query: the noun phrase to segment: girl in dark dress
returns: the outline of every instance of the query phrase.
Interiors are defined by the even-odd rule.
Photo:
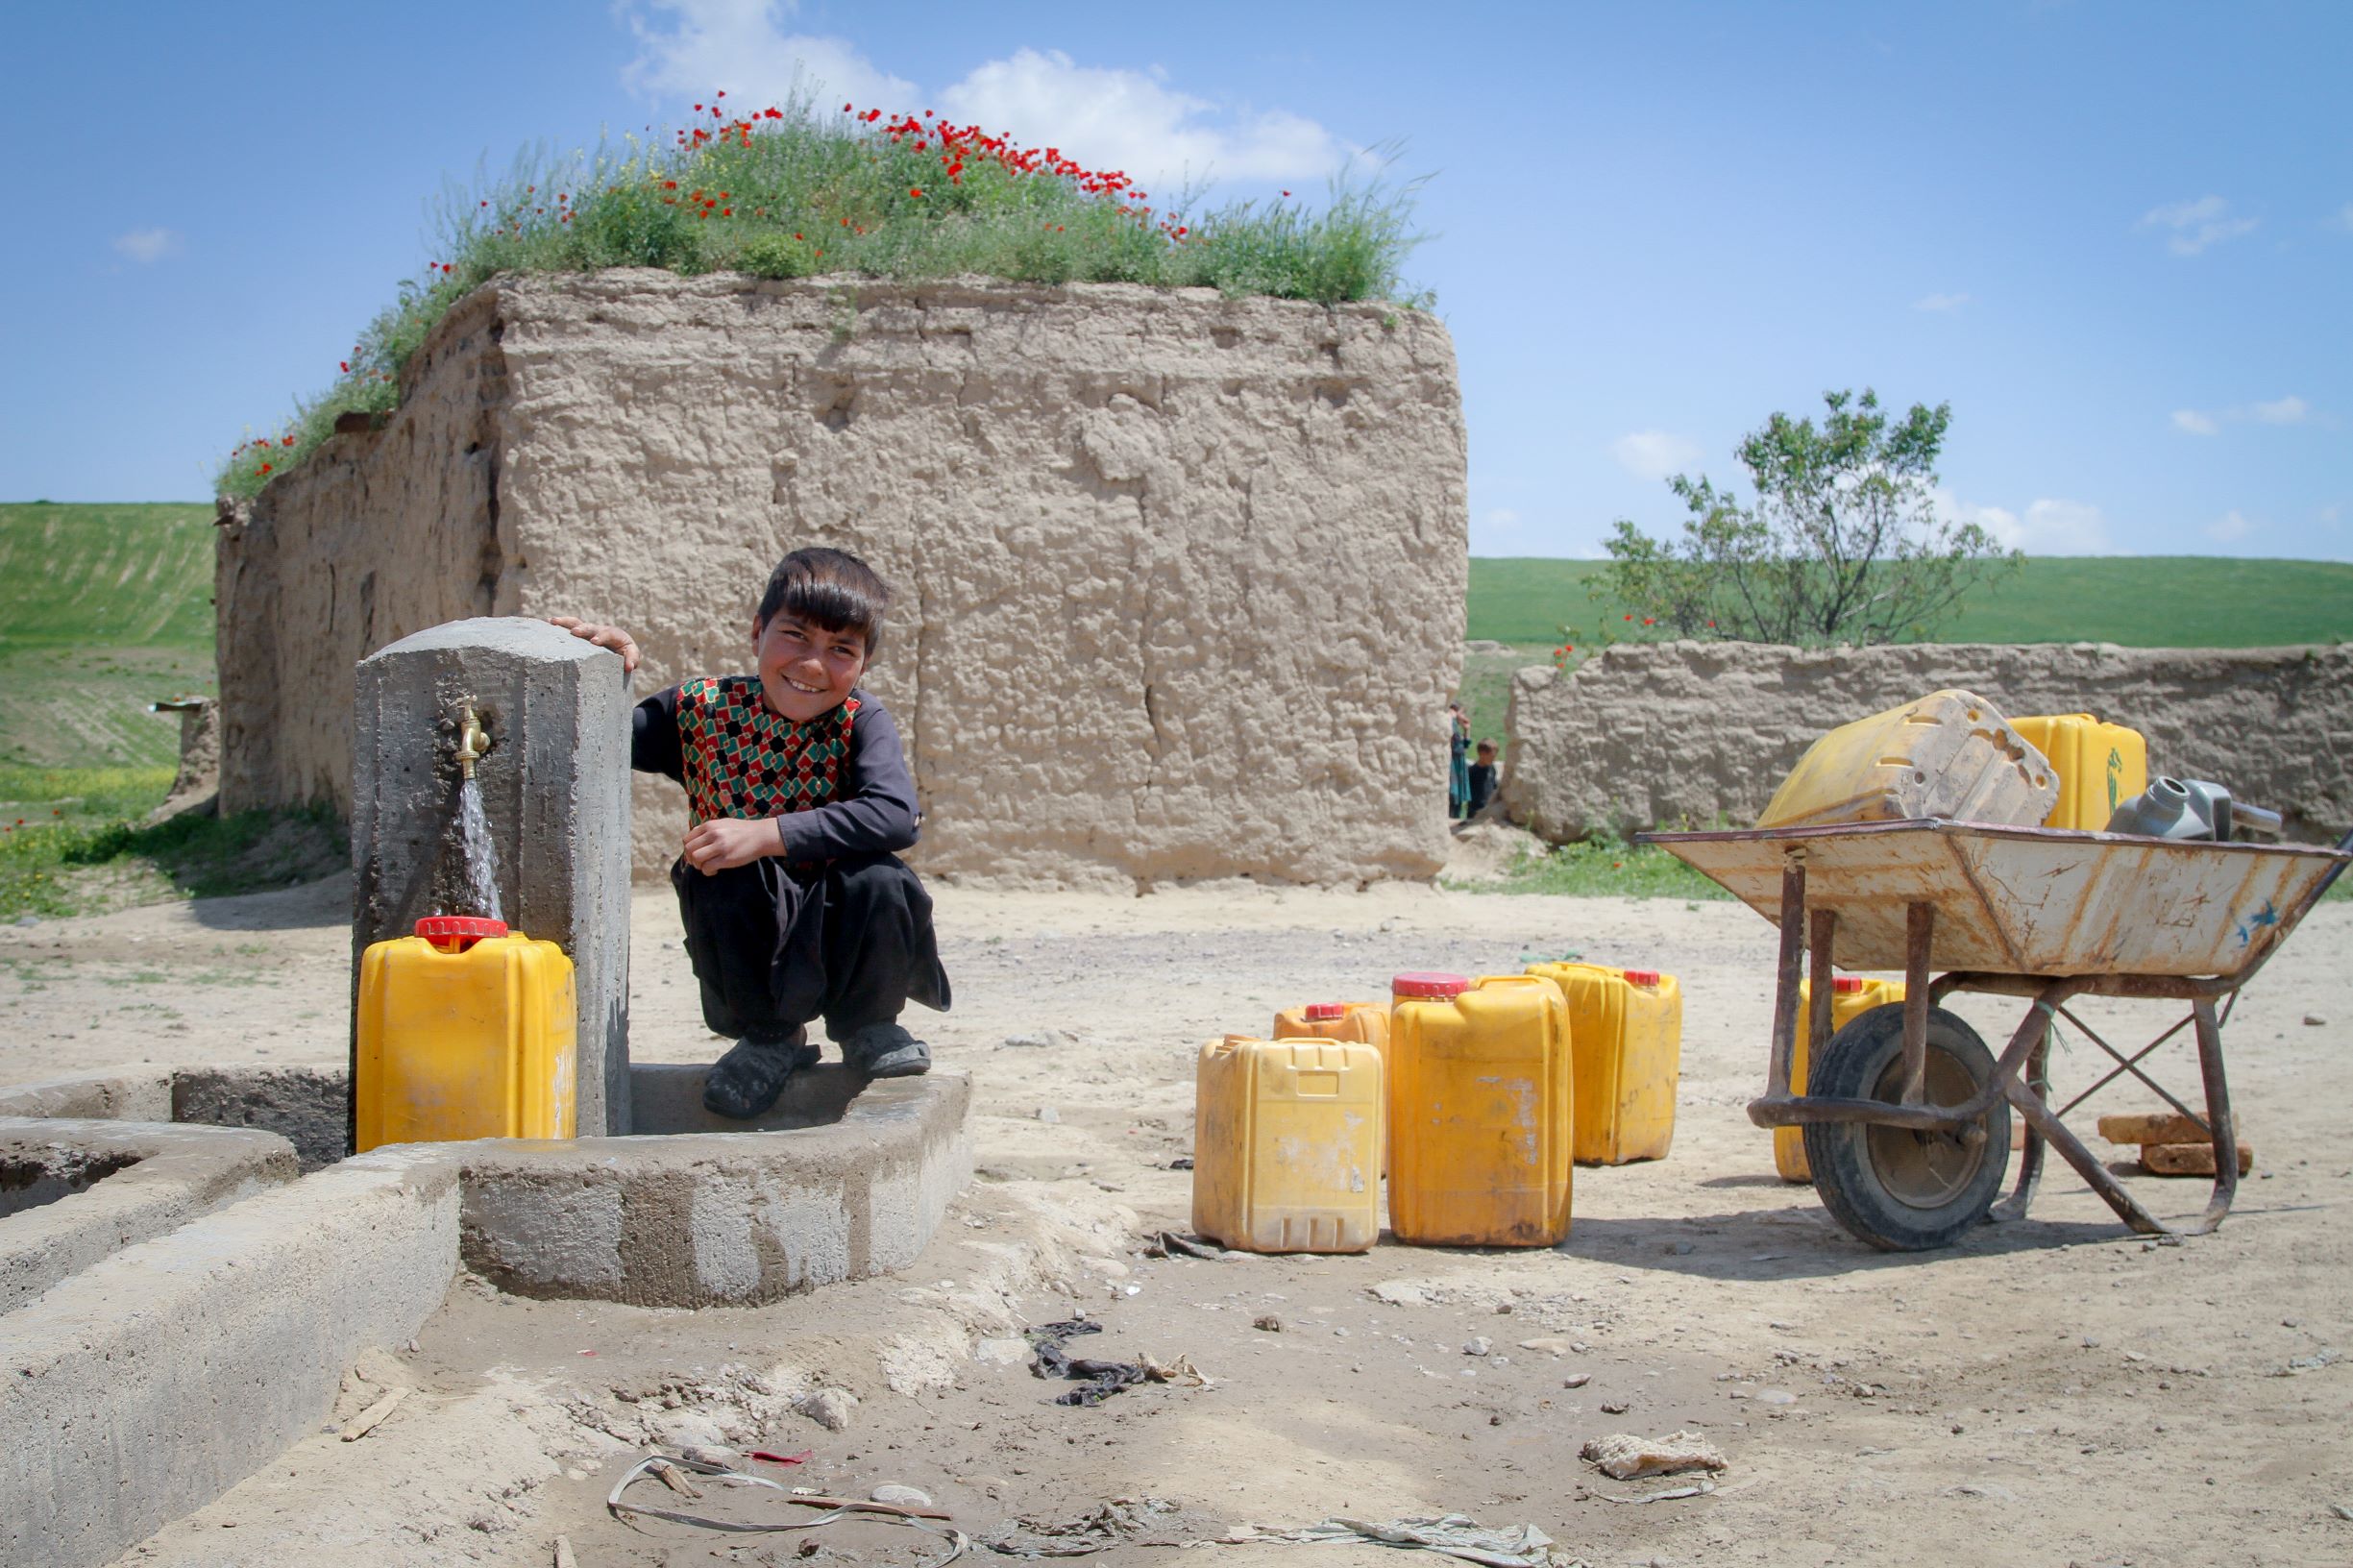
[[[895,853],[916,844],[920,814],[895,723],[880,702],[855,684],[872,658],[890,591],[863,561],[839,550],[803,549],[787,555],[772,574],[752,624],[757,674],[695,678],[644,700],[633,713],[632,767],[676,779],[687,790],[691,825],[672,872],[707,1025],[737,1041],[707,1075],[703,1102],[718,1115],[748,1119],[772,1107],[793,1072],[819,1060],[806,1026],[821,1017],[847,1064],[876,1077],[926,1072],[930,1050],[897,1021],[909,1000],[945,1011],[951,990],[938,957],[927,892]],[[637,664],[637,646],[622,628],[555,616],[553,623]]]

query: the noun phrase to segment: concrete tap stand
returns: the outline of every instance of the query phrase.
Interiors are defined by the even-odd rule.
[[[354,970],[369,943],[408,934],[423,914],[478,912],[445,908],[457,868],[458,726],[469,701],[489,732],[491,747],[475,771],[496,852],[500,913],[517,930],[558,943],[574,962],[577,991],[577,1128],[584,1138],[630,1131],[627,1007],[629,862],[629,699],[619,657],[541,621],[509,617],[454,621],[402,639],[358,662],[351,835],[355,864]]]

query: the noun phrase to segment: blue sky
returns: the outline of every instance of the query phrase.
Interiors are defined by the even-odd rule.
[[[0,258],[12,309],[0,500],[198,500],[222,452],[326,382],[355,331],[427,258],[427,201],[525,145],[675,123],[715,86],[763,103],[785,94],[797,65],[864,104],[940,109],[1163,182],[1207,165],[1218,196],[1312,190],[1351,150],[1401,139],[1400,173],[1429,175],[1411,280],[1435,291],[1458,351],[1469,432],[1473,553],[1588,555],[1619,515],[1661,529],[1677,520],[1666,473],[1736,477],[1732,446],[1774,410],[1811,411],[1825,388],[1872,385],[1890,403],[1951,402],[1942,502],[2036,552],[2222,553],[2353,559],[2353,156],[2342,98],[2353,16],[2348,4],[1588,5],[1192,4],[1179,8],[692,0],[687,3],[91,4],[17,12],[0,79],[0,123],[20,154],[20,196]]]

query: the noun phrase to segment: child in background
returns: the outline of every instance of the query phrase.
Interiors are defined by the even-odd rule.
[[[1490,738],[1481,740],[1476,747],[1476,759],[1468,769],[1468,788],[1469,794],[1467,817],[1477,817],[1493,798],[1497,786],[1497,743]]]
[[[672,874],[708,1027],[738,1041],[708,1073],[703,1103],[716,1114],[746,1120],[772,1107],[794,1071],[819,1060],[806,1026],[821,1017],[847,1064],[874,1077],[920,1074],[930,1067],[930,1051],[896,1020],[910,999],[944,1012],[950,986],[938,958],[928,894],[895,852],[916,844],[920,812],[893,719],[857,682],[875,651],[890,590],[858,557],[825,548],[789,553],[772,573],[751,624],[756,674],[695,677],[641,702],[633,713],[632,767],[678,780],[687,790],[691,823]],[[553,624],[622,655],[625,672],[636,669],[639,649],[623,628],[552,616]]]

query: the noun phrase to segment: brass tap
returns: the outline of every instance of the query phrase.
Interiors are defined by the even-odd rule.
[[[469,699],[463,707],[457,756],[462,777],[470,781],[474,776],[477,761],[490,749],[490,736],[472,703]]]

